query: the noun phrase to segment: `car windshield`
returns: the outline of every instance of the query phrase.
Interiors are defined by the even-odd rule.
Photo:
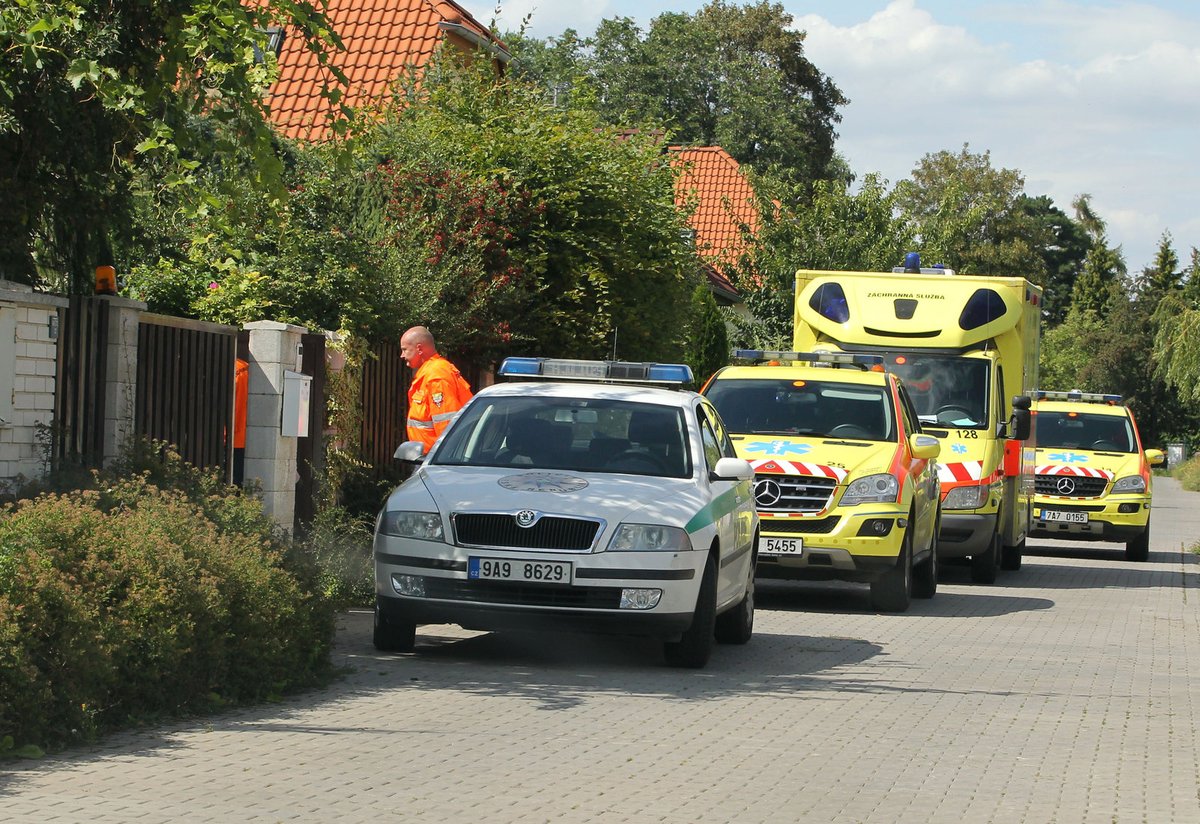
[[[1128,417],[1059,411],[1040,411],[1035,415],[1037,447],[1075,449],[1129,453],[1137,452],[1136,440]]]
[[[769,379],[717,379],[710,385],[706,394],[717,409],[728,431],[737,434],[789,435],[867,440],[895,441],[897,429],[892,405],[886,401],[885,387],[836,382],[773,378]]]
[[[541,396],[477,398],[452,425],[430,462],[436,465],[607,472],[683,478],[691,476],[687,431],[682,408],[610,399]]]
[[[983,428],[987,426],[989,403],[989,361],[951,356],[936,356],[915,354],[885,355],[887,368],[902,379],[922,423],[951,428]]]

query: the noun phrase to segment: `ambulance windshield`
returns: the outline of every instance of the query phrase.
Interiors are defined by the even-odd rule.
[[[737,434],[787,435],[885,441],[895,441],[897,429],[893,407],[888,401],[885,387],[830,381],[796,380],[789,378],[714,380],[705,394],[717,409],[728,430]]]
[[[990,406],[989,376],[989,361],[959,357],[916,354],[890,355],[885,356],[886,368],[900,377],[905,385],[922,423],[949,428],[983,428],[987,426]]]

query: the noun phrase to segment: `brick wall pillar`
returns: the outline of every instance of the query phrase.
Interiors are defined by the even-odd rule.
[[[249,375],[245,464],[246,483],[257,482],[261,488],[264,511],[289,533],[292,529],[295,509],[295,491],[298,478],[296,456],[297,438],[281,436],[284,372],[299,371],[301,337],[307,330],[303,327],[269,321],[247,323],[243,328],[249,331]]]

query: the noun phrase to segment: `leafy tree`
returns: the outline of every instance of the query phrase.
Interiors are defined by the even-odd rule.
[[[685,238],[685,216],[674,206],[674,171],[653,134],[621,135],[586,107],[554,107],[539,88],[512,78],[497,79],[483,60],[466,68],[443,65],[417,85],[402,86],[394,103],[380,112],[380,122],[356,136],[356,158],[366,168],[380,168],[378,195],[403,198],[399,208],[386,209],[381,229],[389,270],[411,291],[413,320],[453,333],[453,344],[486,357],[517,351],[593,357],[613,351],[626,358],[678,358],[684,341],[680,326],[662,323],[685,305],[697,278],[695,257]],[[461,202],[452,208],[437,199],[439,192]],[[422,216],[407,217],[405,204],[418,206]],[[483,221],[470,215],[476,206],[484,206]],[[499,303],[492,297],[497,286],[505,290]]]
[[[1184,298],[1188,306],[1200,308],[1200,250],[1192,246],[1190,262],[1184,273],[1184,280],[1182,288]]]
[[[0,275],[24,282],[46,281],[59,288],[90,286],[92,266],[112,261],[112,237],[131,232],[133,167],[142,159],[157,162],[163,187],[192,189],[198,163],[208,155],[247,146],[254,161],[249,178],[268,188],[280,178],[263,93],[273,74],[274,56],[256,60],[265,49],[268,25],[284,26],[321,60],[334,80],[341,76],[327,61],[338,42],[321,10],[307,0],[156,0],[114,0],[102,4],[63,0],[20,0],[0,5],[0,192]],[[203,202],[202,192],[194,191],[189,203],[193,209]]]
[[[819,180],[811,187],[757,178],[755,182],[763,224],[752,246],[752,256],[734,277],[735,284],[742,290],[757,321],[739,332],[743,343],[768,348],[790,348],[792,337],[795,271],[800,268],[863,271],[888,271],[902,260],[904,252],[912,247],[913,239],[908,225],[897,213],[895,196],[877,174],[868,174],[854,192],[843,180]]]
[[[726,323],[713,295],[707,284],[699,284],[692,291],[690,318],[687,326],[685,360],[691,366],[697,385],[703,385],[712,374],[729,362],[730,348]]]
[[[1082,194],[1073,202],[1078,222],[1091,239],[1092,244],[1084,260],[1083,270],[1077,278],[1073,287],[1071,305],[1085,311],[1089,310],[1104,318],[1111,309],[1125,299],[1120,285],[1128,272],[1120,248],[1111,248],[1107,245],[1106,224],[1092,209],[1089,194]]]
[[[1155,304],[1170,292],[1183,288],[1183,273],[1179,271],[1179,258],[1172,245],[1172,237],[1169,231],[1164,231],[1151,266],[1144,270],[1138,285],[1142,294]]]
[[[695,13],[665,13],[653,19],[645,33],[629,17],[603,20],[592,38],[580,40],[572,30],[543,42],[507,34],[515,55],[514,72],[537,81],[563,105],[564,97],[583,95],[594,103],[607,123],[622,127],[648,122],[666,125],[675,140],[688,145],[721,145],[736,159],[763,172],[770,168],[794,180],[813,181],[845,168],[834,154],[835,126],[841,119],[837,109],[848,102],[836,85],[804,56],[805,33],[792,29],[792,17],[781,4],[764,0],[744,6],[713,0]]]
[[[1075,281],[1083,269],[1084,261],[1092,245],[1092,240],[1081,224],[1071,218],[1054,204],[1048,196],[1031,197],[1022,194],[1018,199],[1018,207],[1031,219],[1036,222],[1050,242],[1038,250],[1044,261],[1046,275],[1042,285],[1044,289],[1043,297],[1044,317],[1049,325],[1063,322],[1070,307],[1070,300]]]
[[[1031,216],[1022,199],[1024,182],[1018,170],[993,168],[989,152],[974,155],[966,144],[958,154],[945,151],[927,155],[915,166],[911,179],[900,182],[896,188],[897,202],[919,240],[923,259],[932,262],[943,262],[964,274],[982,274],[1025,277],[1041,285],[1049,275],[1043,252],[1055,240],[1044,223]]]

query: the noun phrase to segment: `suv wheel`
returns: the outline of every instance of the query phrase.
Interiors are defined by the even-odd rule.
[[[930,543],[930,557],[914,567],[912,593],[915,598],[928,599],[934,597],[937,588],[938,566],[937,560],[938,548],[938,531],[940,527],[940,518],[935,524],[933,536]]]
[[[752,555],[750,563],[745,593],[738,605],[717,616],[715,623],[715,638],[719,643],[740,645],[748,642],[752,636],[754,616],[755,561]]]
[[[716,568],[714,556],[710,553],[704,571],[691,626],[686,630],[678,641],[664,642],[664,654],[668,664],[675,667],[702,668],[708,662],[714,641],[716,598]]]
[[[1014,546],[1004,546],[1001,554],[1000,569],[1007,571],[1015,571],[1021,568],[1025,543],[1023,538],[1019,543]]]
[[[875,610],[883,612],[905,612],[910,604],[913,588],[912,543],[912,528],[910,524],[903,539],[900,556],[897,560],[896,566],[871,583],[870,588],[870,602]]]
[[[1138,536],[1132,540],[1126,543],[1125,555],[1127,560],[1140,562],[1148,560],[1149,550],[1150,527],[1148,523],[1144,531]]]
[[[376,650],[383,652],[412,652],[415,645],[415,635],[416,625],[412,622],[401,621],[386,615],[381,611],[377,601],[374,612],[373,643]]]
[[[1002,540],[998,532],[994,532],[988,549],[971,557],[971,578],[974,583],[991,585],[995,583],[1000,560]]]

